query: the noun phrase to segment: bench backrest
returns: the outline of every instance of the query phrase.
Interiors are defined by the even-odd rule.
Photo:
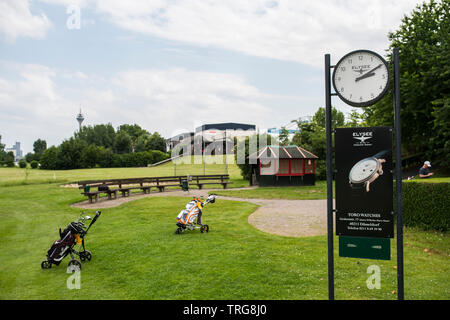
[[[218,183],[228,182],[229,178],[228,174],[219,175],[201,175],[189,176],[188,180],[188,176],[175,176],[153,177],[130,178],[118,179],[93,180],[81,181],[78,182],[79,189],[83,189],[85,186],[89,186],[92,188],[98,187],[102,185],[123,187],[125,185],[134,185],[155,184],[176,182],[181,185],[183,180],[187,180],[191,183],[200,183],[204,181],[210,182],[216,180],[218,181]]]

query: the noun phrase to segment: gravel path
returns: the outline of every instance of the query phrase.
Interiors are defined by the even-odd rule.
[[[251,199],[221,196],[217,196],[218,199],[241,201],[251,202],[260,206],[253,214],[248,217],[248,222],[259,230],[273,234],[284,236],[299,237],[304,237],[322,235],[327,234],[327,217],[326,213],[327,209],[326,200],[294,200],[272,199]],[[116,207],[124,203],[148,197],[163,196],[179,196],[183,197],[202,196],[206,196],[216,189],[207,189],[205,190],[197,190],[188,192],[184,192],[179,190],[171,190],[164,192],[157,192],[149,194],[133,194],[128,197],[120,197],[114,200],[107,200],[107,198],[102,198],[96,203],[91,204],[88,200],[71,205],[73,207],[88,209],[96,209]]]

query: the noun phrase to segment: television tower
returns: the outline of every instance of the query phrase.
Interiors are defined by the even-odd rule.
[[[78,120],[79,126],[79,130],[81,133],[81,127],[83,120],[84,122],[84,117],[82,113],[81,112],[81,108],[80,106],[80,111],[76,118],[77,122]]]

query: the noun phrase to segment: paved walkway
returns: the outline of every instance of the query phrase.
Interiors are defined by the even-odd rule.
[[[251,202],[260,206],[253,214],[251,214],[248,219],[249,223],[262,231],[283,236],[302,237],[324,235],[327,233],[326,200],[294,200],[272,199],[251,199],[221,196],[217,196],[217,199]],[[165,192],[161,192],[146,194],[133,194],[128,197],[123,197],[113,200],[107,200],[107,198],[102,198],[96,203],[91,204],[88,200],[78,203],[72,205],[72,207],[87,209],[96,209],[116,207],[123,203],[148,197],[173,196],[189,197],[196,196],[202,196],[206,197],[209,193],[224,189],[208,189],[204,190],[192,190],[189,192],[185,192],[178,190],[169,190]]]

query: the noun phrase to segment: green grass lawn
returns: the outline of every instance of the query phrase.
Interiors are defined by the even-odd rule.
[[[275,199],[298,200],[302,200],[327,199],[327,190],[326,181],[319,180],[315,182],[315,186],[304,186],[282,187],[263,187],[246,190],[228,190],[214,191],[215,194],[225,196],[255,199],[253,198],[266,199]],[[444,177],[436,177],[424,179],[403,180],[403,183],[417,182],[422,183],[441,183],[445,182],[450,183],[450,177]],[[335,192],[334,181],[333,183],[333,192]]]
[[[126,203],[118,207],[102,210],[102,215],[86,239],[88,248],[93,254],[93,260],[83,264],[80,290],[69,290],[66,286],[68,257],[57,267],[42,271],[40,264],[51,244],[57,237],[59,227],[64,227],[79,215],[80,210],[68,206],[84,199],[76,189],[61,188],[56,184],[1,186],[0,199],[0,299],[268,299],[327,299],[327,253],[326,236],[303,238],[282,237],[261,232],[247,223],[248,216],[257,208],[253,203],[219,200],[204,209],[204,222],[210,225],[210,232],[202,235],[198,230],[180,235],[174,235],[176,216],[186,203],[188,198],[160,197],[146,198]],[[410,299],[450,299],[450,294],[450,237],[446,234],[405,229],[405,298]],[[384,261],[344,258],[338,258],[336,237],[335,242],[335,283],[337,299],[396,299],[396,277],[395,240],[392,241],[392,260]],[[369,290],[366,285],[367,267],[374,264],[381,268],[381,290]],[[94,215],[94,210],[88,210],[88,214]],[[66,178],[71,180],[75,175]]]
[[[23,185],[50,183],[67,183],[85,180],[125,178],[184,175],[223,174],[229,174],[232,182],[228,187],[231,188],[237,188],[249,185],[248,181],[243,180],[238,167],[233,161],[233,157],[228,155],[228,167],[225,163],[225,158],[220,156],[205,156],[205,165],[202,164],[203,158],[200,156],[193,156],[183,160],[179,159],[173,163],[171,162],[154,167],[124,168],[103,168],[87,169],[65,170],[48,170],[12,168],[0,167],[0,187],[4,186]],[[217,187],[222,187],[218,184]],[[189,161],[191,163],[184,163]]]
[[[326,181],[316,181],[315,186],[299,186],[277,187],[262,187],[245,190],[226,190],[214,191],[214,193],[219,195],[233,197],[245,198],[276,199],[299,200],[303,200],[326,199],[327,193]]]

